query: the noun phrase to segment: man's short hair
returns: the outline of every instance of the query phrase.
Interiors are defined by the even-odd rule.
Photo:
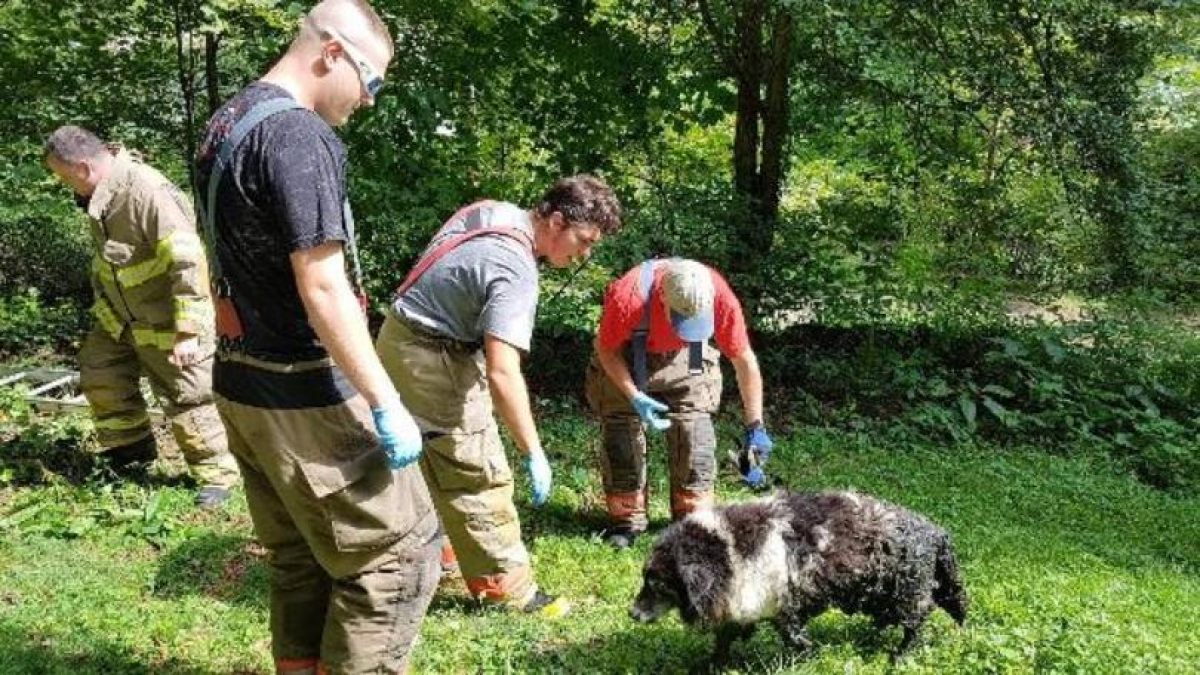
[[[301,38],[308,30],[312,37],[318,40],[328,39],[327,31],[331,28],[347,35],[345,13],[352,12],[362,19],[369,35],[386,46],[389,54],[393,53],[394,49],[391,33],[379,15],[366,0],[324,0],[312,8],[302,23]]]
[[[601,180],[589,174],[580,174],[558,180],[543,196],[534,212],[544,219],[557,211],[572,225],[591,224],[597,226],[607,236],[620,229],[622,212],[620,203],[613,191]]]
[[[47,158],[51,156],[62,162],[69,164],[75,164],[99,156],[108,151],[107,147],[93,132],[78,126],[66,125],[58,128],[48,138],[45,145],[43,157]]]

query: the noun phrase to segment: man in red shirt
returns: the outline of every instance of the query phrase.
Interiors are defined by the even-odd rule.
[[[605,539],[615,547],[626,548],[647,526],[646,440],[642,426],[666,433],[673,519],[714,503],[713,487],[716,474],[716,437],[711,415],[719,406],[722,382],[717,353],[707,342],[713,337],[720,352],[732,360],[743,402],[747,455],[755,460],[741,470],[752,487],[764,482],[758,464],[772,448],[762,420],[762,377],[750,343],[740,303],[721,274],[699,262],[683,259],[646,260],[611,284],[606,292],[594,358],[588,370],[587,395],[592,408],[601,419],[603,440],[602,467],[607,509],[612,522]]]

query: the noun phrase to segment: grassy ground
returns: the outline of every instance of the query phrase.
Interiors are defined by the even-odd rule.
[[[1044,456],[1041,452],[969,446],[929,447],[886,432],[866,435],[811,431],[781,440],[772,466],[790,486],[802,488],[855,487],[925,512],[953,532],[973,605],[966,629],[959,630],[942,612],[934,615],[926,644],[897,666],[887,654],[899,641],[898,630],[877,634],[866,619],[829,612],[811,624],[817,650],[806,658],[786,653],[775,633],[765,627],[734,651],[734,673],[1195,673],[1200,662],[1200,499],[1166,496],[1091,460]],[[269,673],[265,567],[241,499],[224,514],[201,514],[190,510],[190,492],[169,479],[179,466],[165,462],[158,480],[145,487],[96,480],[25,487],[0,485],[0,673]],[[519,504],[541,584],[572,599],[574,613],[550,623],[476,608],[457,588],[442,589],[429,612],[415,660],[417,672],[460,673],[492,672],[675,673],[703,666],[712,641],[684,627],[675,617],[651,626],[635,625],[625,614],[638,586],[648,537],[629,552],[610,551],[594,536],[600,521],[598,478],[593,464],[595,428],[562,408],[544,411],[557,484],[551,504],[535,512],[519,484]],[[722,499],[750,498],[726,474]],[[662,450],[656,449],[655,487],[663,494]],[[667,513],[664,501],[656,496],[653,514],[661,524]]]

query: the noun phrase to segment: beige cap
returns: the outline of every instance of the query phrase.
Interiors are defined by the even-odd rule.
[[[683,339],[689,341],[703,340],[711,336],[713,328],[712,313],[715,292],[711,272],[708,267],[696,261],[685,259],[673,259],[667,262],[662,281],[662,291],[664,299],[671,312],[671,320],[677,334]]]

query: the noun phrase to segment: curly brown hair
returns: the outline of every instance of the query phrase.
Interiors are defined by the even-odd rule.
[[[621,224],[622,209],[619,201],[612,189],[603,180],[588,174],[581,174],[559,179],[542,197],[534,211],[540,218],[546,218],[555,212],[561,213],[565,220],[572,225],[582,225],[587,224],[596,226],[607,236],[619,231]]]

